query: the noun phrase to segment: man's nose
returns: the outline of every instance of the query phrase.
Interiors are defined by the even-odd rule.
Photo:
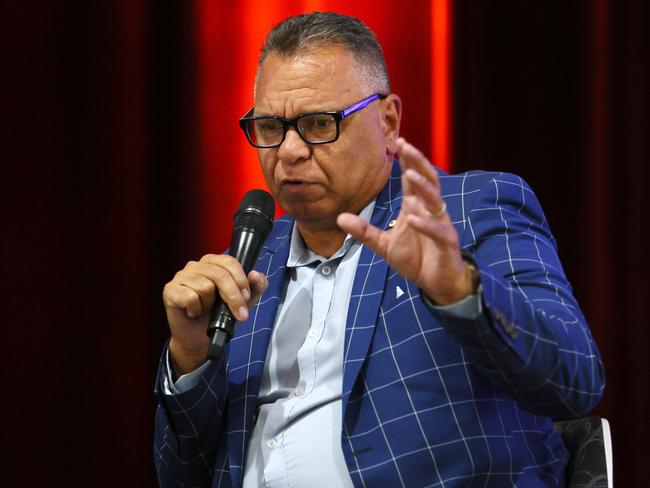
[[[278,159],[284,162],[291,164],[303,159],[309,158],[311,149],[309,144],[302,139],[295,128],[290,127],[287,132],[284,140],[278,149]]]

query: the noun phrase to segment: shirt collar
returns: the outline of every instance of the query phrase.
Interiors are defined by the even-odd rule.
[[[329,261],[325,258],[318,255],[306,247],[302,238],[294,221],[291,237],[289,255],[287,263],[287,267],[298,267],[308,265],[316,261],[320,262]],[[349,233],[345,239],[343,245],[339,249],[329,260],[337,259],[345,255],[356,241]],[[359,217],[366,221],[370,221],[375,205],[377,199],[373,199],[359,214]]]

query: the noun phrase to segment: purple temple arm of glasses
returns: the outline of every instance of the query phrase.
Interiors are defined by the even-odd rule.
[[[375,100],[380,98],[380,95],[376,93],[364,99],[345,109],[341,113],[341,119],[345,118],[355,112],[366,107],[370,103]]]

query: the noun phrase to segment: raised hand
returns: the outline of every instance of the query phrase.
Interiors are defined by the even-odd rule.
[[[441,196],[439,179],[436,171],[423,154],[401,137],[396,143],[402,171],[403,202],[395,227],[385,231],[377,228],[353,214],[343,213],[338,216],[337,223],[343,230],[370,247],[383,257],[394,270],[413,281],[432,299],[440,305],[454,303],[466,297],[474,291],[473,271],[463,261],[456,231],[446,211],[446,204]]]

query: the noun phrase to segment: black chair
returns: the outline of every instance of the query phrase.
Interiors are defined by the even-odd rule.
[[[613,456],[610,427],[606,419],[595,416],[590,416],[582,418],[555,422],[555,427],[561,434],[570,456],[566,471],[566,488],[613,488]]]

